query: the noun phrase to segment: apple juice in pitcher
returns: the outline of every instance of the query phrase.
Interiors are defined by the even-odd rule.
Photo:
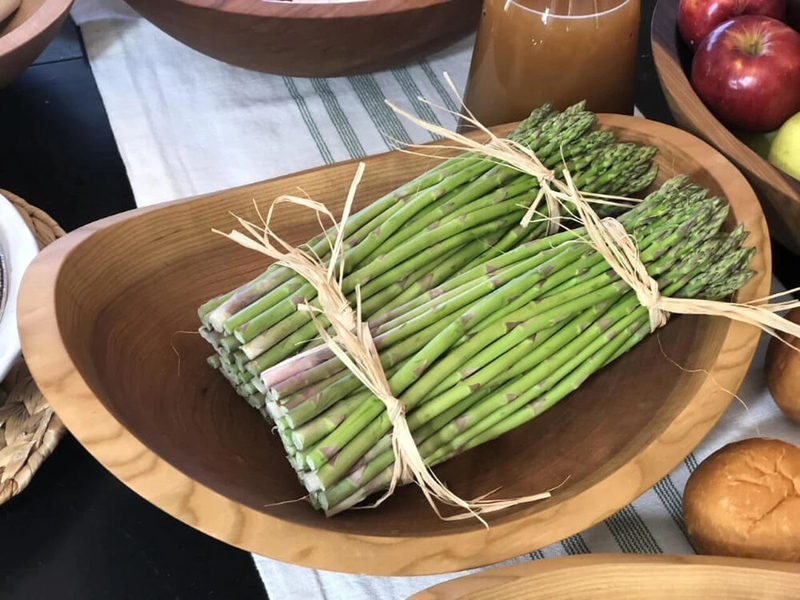
[[[588,109],[594,112],[609,112],[632,114],[634,77],[640,11],[639,0],[485,0],[464,100],[466,106],[481,123],[489,126],[523,119],[535,108],[548,101],[561,110],[581,100],[586,100]]]

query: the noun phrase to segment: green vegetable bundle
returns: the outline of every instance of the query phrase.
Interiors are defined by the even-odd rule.
[[[472,153],[445,162],[351,217],[346,224],[343,292],[354,302],[356,286],[393,394],[407,406],[409,425],[423,457],[431,465],[495,437],[545,410],[589,375],[630,348],[647,333],[647,313],[599,255],[579,240],[580,231],[565,231],[546,238],[544,222],[521,227],[519,221],[540,190],[536,179]],[[315,301],[316,289],[286,267],[273,266],[253,281],[200,307],[201,333],[217,351],[209,359],[252,405],[275,422],[289,459],[316,505],[335,515],[389,484],[393,459],[389,421],[384,407],[317,338],[317,325],[296,305]],[[718,230],[726,211],[723,201],[706,198],[703,190],[678,179],[620,218],[639,243],[644,260],[667,294],[726,295],[743,283],[748,252],[738,250],[742,232],[724,236]],[[548,106],[538,109],[511,134],[557,173],[564,162],[580,190],[628,196],[646,187],[655,178],[654,149],[616,142],[611,132],[590,131],[595,117],[578,105],[558,114]],[[331,250],[322,235],[308,244],[323,260]]]

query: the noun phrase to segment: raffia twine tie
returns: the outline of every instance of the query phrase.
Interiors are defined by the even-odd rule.
[[[302,276],[317,290],[318,307],[306,303],[298,306],[298,310],[307,312],[315,324],[322,340],[342,362],[385,406],[392,428],[391,438],[395,458],[392,477],[389,488],[371,507],[376,507],[393,494],[398,484],[414,482],[418,485],[438,517],[443,520],[457,520],[473,517],[488,525],[480,515],[506,509],[515,505],[537,501],[550,497],[549,491],[514,499],[492,500],[485,499],[494,491],[472,500],[464,500],[447,488],[426,465],[415,443],[406,419],[406,407],[392,393],[367,323],[362,321],[360,290],[356,287],[356,310],[352,308],[341,288],[344,271],[344,224],[349,216],[357,188],[363,176],[365,165],[360,163],[347,196],[341,222],[337,221],[324,205],[309,199],[292,196],[281,196],[273,202],[265,220],[260,214],[262,226],[233,215],[250,236],[235,230],[228,233],[212,230],[239,244],[268,256]],[[287,243],[269,227],[275,209],[281,202],[303,206],[329,218],[337,234],[331,246],[331,258],[327,266],[317,257]],[[461,508],[466,512],[444,517],[439,510],[437,502],[453,507]],[[317,316],[321,314],[328,319],[332,333],[328,332]]]
[[[651,332],[666,324],[670,313],[665,308],[658,284],[647,272],[646,267],[639,257],[639,253],[635,241],[627,232],[618,220],[610,217],[600,219],[588,203],[584,200],[574,184],[570,174],[566,168],[564,174],[566,183],[564,192],[576,208],[580,220],[583,224],[591,245],[620,277],[635,293],[640,304],[648,310]]]
[[[643,263],[639,260],[630,260],[629,264],[622,262],[618,272],[624,281],[635,291],[639,303],[649,311],[651,332],[666,324],[670,313],[662,308],[662,298],[658,284],[655,279],[649,276]],[[603,228],[613,243],[609,245],[620,249],[622,256],[629,258],[638,257],[638,251],[635,244],[620,222],[613,218],[606,218],[601,221]]]

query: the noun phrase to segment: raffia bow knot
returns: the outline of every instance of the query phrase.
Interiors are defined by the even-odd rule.
[[[639,303],[649,311],[650,331],[654,331],[667,323],[670,313],[662,308],[662,297],[658,284],[654,278],[650,277],[643,263],[639,258],[638,250],[634,241],[619,221],[608,216],[600,221],[603,230],[608,236],[612,243],[603,246],[609,250],[610,256],[604,256],[612,267],[636,294]]]

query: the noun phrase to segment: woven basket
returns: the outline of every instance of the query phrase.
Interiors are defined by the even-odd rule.
[[[0,505],[22,491],[28,484],[42,463],[53,450],[65,431],[64,426],[38,389],[23,361],[19,361],[0,385]],[[11,193],[1,190],[1,194],[14,205],[34,234],[40,248],[45,247],[65,233],[50,216]]]

